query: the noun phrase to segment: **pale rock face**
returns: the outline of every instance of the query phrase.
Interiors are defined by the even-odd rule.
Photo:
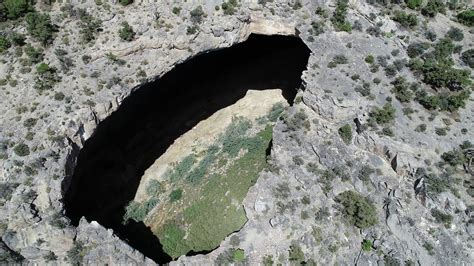
[[[312,17],[317,3],[303,1],[304,7],[295,11],[284,1],[274,1],[263,6],[243,1],[236,15],[228,16],[214,10],[219,1],[202,2],[206,15],[197,34],[186,35],[189,11],[196,7],[196,1],[181,2],[181,15],[172,14],[169,2],[144,1],[124,8],[112,1],[109,11],[91,1],[70,1],[74,7],[84,9],[103,20],[103,30],[91,46],[80,46],[76,19],[63,16],[58,3],[53,5],[51,12],[53,22],[59,26],[58,36],[50,48],[44,50],[45,62],[59,66],[53,48],[65,49],[76,63],[54,88],[71,98],[68,103],[53,100],[54,93],[39,94],[34,88],[34,74],[20,74],[20,61],[1,55],[2,59],[14,63],[0,64],[0,76],[18,77],[18,86],[0,90],[0,155],[5,154],[0,161],[0,183],[16,184],[9,197],[0,200],[0,257],[25,259],[25,263],[44,264],[46,255],[51,251],[57,256],[59,265],[68,263],[68,253],[79,240],[87,248],[82,261],[87,264],[130,264],[151,265],[155,263],[95,221],[81,220],[78,226],[67,225],[63,228],[51,224],[57,219],[67,222],[63,212],[63,198],[69,186],[78,154],[85,141],[92,136],[98,124],[118,108],[124,99],[146,82],[155,80],[181,62],[200,52],[227,47],[245,40],[252,33],[265,34],[298,35],[312,51],[307,70],[303,74],[305,90],[299,93],[302,100],[289,109],[287,116],[304,109],[311,129],[289,132],[285,123],[280,120],[274,128],[271,162],[279,171],[264,171],[243,202],[248,220],[240,231],[233,233],[242,239],[238,247],[244,250],[249,265],[261,263],[264,256],[271,254],[274,260],[287,257],[291,242],[298,241],[306,255],[321,264],[354,264],[369,265],[382,264],[383,258],[378,253],[390,255],[402,262],[408,260],[424,265],[467,265],[474,261],[472,211],[472,198],[462,189],[458,197],[448,190],[435,198],[420,199],[415,193],[415,184],[425,185],[415,173],[416,169],[439,161],[439,155],[456,147],[463,141],[474,139],[474,102],[472,98],[452,122],[446,137],[434,134],[434,127],[444,127],[443,118],[451,118],[446,114],[440,114],[430,122],[427,133],[415,132],[414,128],[431,115],[418,104],[409,105],[418,111],[411,119],[403,114],[403,105],[394,99],[393,105],[397,109],[393,137],[382,136],[373,131],[353,132],[354,137],[350,145],[343,144],[337,130],[347,122],[355,129],[354,118],[365,123],[373,106],[382,106],[390,93],[390,82],[381,71],[372,74],[364,61],[365,55],[389,55],[392,50],[400,49],[399,58],[406,58],[405,41],[396,36],[392,38],[370,36],[364,32],[334,32],[328,22],[324,33],[309,41]],[[367,230],[360,230],[343,222],[334,196],[347,190],[355,190],[368,197],[376,205],[379,224]],[[296,156],[317,164],[321,170],[343,167],[349,181],[334,180],[330,192],[324,192],[317,176],[303,166],[296,166],[291,160]],[[20,106],[36,111],[25,113],[22,117],[43,117],[34,128],[35,137],[27,142],[31,150],[30,155],[21,158],[13,152],[13,143],[22,143],[28,130],[23,125],[23,120],[15,120]],[[183,256],[171,264],[207,265],[213,263],[220,254],[232,247],[229,235],[218,248],[206,255]],[[349,21],[359,20],[365,28],[377,22],[369,20],[369,13],[378,13],[378,8],[361,1],[350,1]],[[441,36],[452,26],[464,29],[463,47],[472,44],[474,38],[467,28],[439,14],[427,26]],[[380,85],[371,84],[375,99],[369,100],[354,91],[355,83],[349,77],[357,73],[362,80],[383,79]],[[138,34],[133,42],[121,42],[116,34],[121,21],[128,21]],[[383,31],[392,30],[413,40],[424,40],[415,33],[402,29],[387,17],[382,17]],[[431,208],[438,208],[453,216],[451,228],[436,223],[430,213]],[[39,158],[46,160],[34,176],[28,177],[16,161],[29,165]],[[364,163],[380,170],[363,183],[357,176]],[[284,181],[291,189],[289,199],[278,199],[273,189]],[[279,203],[300,202],[303,196],[310,196],[310,205],[295,204],[290,211],[278,212]],[[336,54],[346,55],[349,62],[333,69],[326,67]],[[109,52],[124,60],[131,66],[117,67],[106,58]],[[360,253],[362,239],[370,239],[377,251]],[[410,81],[417,80],[407,68],[400,72]],[[156,13],[171,28],[156,26]],[[121,77],[121,81],[106,88],[101,85],[112,81],[114,77]],[[148,74],[146,79],[137,79],[136,74],[140,68]],[[84,64],[81,59],[85,54],[91,57],[90,64]],[[301,211],[309,211],[310,219],[302,219]],[[93,95],[87,95],[85,87],[94,89]],[[427,250],[426,243],[433,245],[432,254]],[[325,5],[332,8],[334,4],[332,0]],[[461,134],[462,127],[468,131],[466,135]],[[100,78],[93,78],[95,72],[99,73]],[[328,247],[336,248],[337,252],[330,251]],[[17,31],[25,31],[20,25]]]

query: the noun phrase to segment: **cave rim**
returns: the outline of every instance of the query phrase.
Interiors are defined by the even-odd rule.
[[[290,106],[293,106],[295,98],[299,89],[305,90],[305,85],[303,77],[305,71],[308,69],[309,59],[311,55],[311,50],[306,44],[298,35],[266,34],[251,33],[241,42],[235,43],[225,47],[220,47],[216,49],[209,49],[201,51],[189,57],[182,61],[177,61],[170,70],[161,75],[157,75],[132,88],[127,96],[122,101],[114,111],[97,124],[92,134],[86,140],[82,142],[82,147],[80,147],[69,139],[70,143],[76,151],[68,156],[74,158],[67,158],[66,163],[73,161],[72,166],[65,178],[61,183],[62,198],[64,215],[69,219],[71,225],[77,227],[81,219],[85,219],[88,223],[95,221],[106,229],[112,229],[114,234],[128,245],[156,263],[166,263],[172,261],[171,259],[164,261],[159,258],[154,258],[131,243],[130,238],[119,229],[118,230],[112,226],[108,226],[100,221],[101,220],[86,214],[81,214],[75,217],[71,217],[70,202],[76,197],[77,191],[72,193],[73,197],[68,199],[77,172],[81,157],[91,141],[94,142],[94,140],[100,132],[102,125],[112,122],[105,122],[122,110],[127,107],[136,95],[141,93],[145,93],[144,89],[155,84],[160,88],[160,81],[174,71],[198,58],[219,52],[225,51],[244,44],[255,38],[274,38],[291,40],[298,43],[306,54],[304,67],[299,72],[297,85],[290,88],[283,88],[284,86],[261,88],[257,90],[277,89],[281,89],[282,95]],[[207,254],[218,248],[220,244],[213,249],[209,250],[197,251],[192,250],[187,253],[200,254]],[[139,184],[148,165],[138,177]],[[246,216],[246,221],[238,231],[231,232],[230,235],[241,230],[248,221]],[[234,102],[211,113],[210,115],[221,109],[236,103]],[[136,223],[142,223],[146,228],[150,228],[141,221]],[[133,195],[137,193],[138,187],[135,188]],[[164,152],[152,160],[158,159]],[[273,136],[272,138],[269,147],[273,144]],[[196,124],[203,120],[205,119],[199,119]],[[247,92],[252,89],[243,89]],[[127,202],[133,201],[133,197]],[[192,129],[187,129],[184,133]],[[172,142],[165,150],[171,146]],[[253,183],[249,189],[255,185]],[[81,182],[80,179],[75,182]],[[126,205],[121,208],[124,209]],[[291,91],[289,94],[285,94]]]

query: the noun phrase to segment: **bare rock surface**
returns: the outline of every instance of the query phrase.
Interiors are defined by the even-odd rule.
[[[62,199],[69,185],[78,154],[85,141],[92,136],[98,124],[111,114],[135,90],[143,84],[157,79],[176,65],[201,52],[227,47],[246,40],[251,33],[298,35],[312,51],[307,70],[303,73],[304,89],[299,92],[294,105],[287,110],[274,129],[270,163],[273,168],[262,172],[257,182],[249,191],[243,203],[248,220],[241,230],[227,237],[218,248],[205,255],[183,256],[171,264],[207,265],[215,262],[221,254],[232,248],[245,250],[246,263],[254,266],[270,254],[275,262],[288,263],[288,251],[291,244],[298,243],[306,257],[322,265],[339,264],[382,265],[391,259],[403,263],[408,261],[421,265],[471,265],[473,260],[473,199],[462,185],[463,180],[474,180],[472,167],[459,177],[461,184],[457,190],[447,190],[435,196],[422,196],[428,178],[416,172],[420,168],[435,168],[441,154],[455,149],[465,140],[474,141],[474,103],[472,94],[464,107],[455,113],[431,112],[416,102],[400,103],[391,92],[393,78],[388,78],[382,69],[373,74],[365,61],[366,55],[389,56],[388,63],[407,58],[407,41],[426,40],[422,34],[404,29],[387,15],[370,16],[380,8],[361,1],[350,1],[348,19],[359,22],[364,29],[380,23],[380,30],[387,33],[375,37],[364,31],[336,32],[328,18],[321,35],[310,34],[311,22],[323,19],[314,13],[317,6],[323,6],[331,14],[335,4],[331,1],[324,6],[312,1],[301,1],[302,8],[293,8],[294,1],[274,0],[264,5],[242,1],[234,15],[226,15],[214,8],[222,1],[200,1],[205,14],[196,33],[189,33],[188,28],[193,25],[189,14],[198,4],[194,1],[138,1],[126,7],[107,1],[70,1],[71,10],[81,8],[103,21],[102,30],[93,43],[85,45],[79,43],[78,19],[60,8],[66,4],[55,3],[49,8],[52,21],[58,28],[54,42],[44,50],[44,62],[59,69],[62,77],[53,90],[40,93],[34,88],[36,71],[21,74],[21,61],[13,55],[13,48],[1,55],[0,78],[16,79],[17,84],[10,83],[1,86],[0,93],[0,263],[24,262],[37,264],[50,263],[53,255],[58,264],[81,262],[87,264],[129,264],[150,265],[154,263],[106,228],[94,221],[81,220],[78,227],[72,226],[64,215]],[[345,222],[336,198],[340,193],[354,189],[376,205],[378,224],[368,229],[360,229]],[[383,107],[388,96],[395,110],[391,137],[363,127],[368,121],[374,106]],[[471,50],[474,42],[472,30],[450,19],[454,15],[449,12],[428,20],[426,26],[441,37],[453,26],[464,29],[464,39],[456,44]],[[127,21],[137,34],[132,42],[122,42],[117,34],[121,21]],[[299,112],[304,112],[308,126],[293,130],[287,122]],[[62,68],[54,49],[63,49],[74,62],[67,71]],[[337,131],[345,124],[352,125],[353,137],[349,144],[344,143]],[[431,213],[435,208],[453,217],[449,225],[437,222]],[[372,97],[364,97],[354,89],[362,84],[362,80],[370,83]],[[410,82],[420,80],[407,67],[398,72]],[[324,170],[335,174],[329,189],[321,181]],[[348,63],[327,67],[336,55],[345,55]],[[20,155],[13,150],[20,143],[28,144],[29,153]],[[27,33],[24,25],[13,25],[1,30]],[[361,251],[363,239],[372,241],[372,252]],[[361,180],[365,165],[374,170]],[[455,55],[455,65],[466,69],[459,57]],[[444,135],[437,134],[437,128],[450,128]],[[28,118],[36,119],[34,125],[24,126]],[[288,188],[282,196],[276,193],[279,187]],[[230,242],[234,235],[240,240],[237,246]],[[427,124],[424,132],[415,130],[421,124]],[[172,13],[173,6],[181,7],[179,14]],[[305,163],[299,166],[294,158],[302,158]],[[119,66],[112,56],[126,62]],[[415,111],[410,115],[404,114],[407,107]],[[66,97],[59,101],[58,91]],[[146,76],[136,76],[142,70]],[[377,77],[380,83],[372,82]]]

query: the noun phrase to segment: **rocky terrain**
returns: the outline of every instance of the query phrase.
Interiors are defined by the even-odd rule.
[[[65,215],[64,204],[80,151],[99,124],[116,110],[124,100],[147,83],[157,80],[175,66],[198,54],[244,42],[250,34],[293,35],[302,39],[312,52],[293,106],[285,110],[274,126],[271,152],[266,167],[243,200],[247,221],[243,227],[223,240],[219,247],[205,254],[182,256],[171,264],[298,264],[471,265],[473,260],[473,192],[474,174],[473,157],[474,107],[471,72],[474,65],[473,3],[458,1],[321,1],[126,1],[19,1],[5,0],[0,5],[0,166],[0,263],[17,262],[45,264],[156,264],[108,228],[84,218],[76,225]]]

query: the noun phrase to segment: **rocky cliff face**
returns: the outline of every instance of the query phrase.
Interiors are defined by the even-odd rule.
[[[299,92],[295,103],[275,126],[269,170],[263,172],[244,200],[248,221],[240,231],[231,235],[215,250],[208,254],[178,258],[177,264],[205,264],[232,261],[233,251],[243,249],[247,263],[303,261],[327,264],[418,263],[424,265],[469,264],[472,260],[472,179],[472,148],[461,143],[473,139],[474,125],[472,95],[457,112],[428,110],[418,102],[399,100],[416,90],[395,90],[395,76],[403,76],[406,83],[416,82],[419,90],[431,91],[425,77],[417,75],[399,62],[408,59],[409,43],[429,42],[421,26],[412,30],[403,27],[381,12],[388,9],[359,2],[349,4],[347,20],[358,26],[350,32],[336,31],[329,18],[325,20],[324,9],[330,17],[336,3],[321,5],[308,1],[269,1],[264,4],[241,2],[232,13],[214,8],[221,2],[202,2],[203,15],[192,15],[197,5],[194,1],[175,3],[136,3],[126,6],[98,1],[87,3],[72,1],[71,5],[55,3],[50,7],[38,3],[36,9],[48,10],[53,23],[58,26],[54,42],[44,48],[44,62],[56,68],[61,79],[50,90],[37,90],[38,71],[28,72],[17,55],[12,47],[1,55],[0,72],[6,81],[1,90],[0,163],[0,258],[4,261],[19,261],[42,263],[46,261],[121,264],[155,264],[98,223],[82,219],[77,227],[70,225],[63,211],[63,195],[68,189],[79,151],[99,123],[116,110],[123,100],[143,84],[156,79],[184,60],[202,52],[227,47],[244,40],[252,33],[298,35],[312,51],[307,70],[302,76],[306,87]],[[340,195],[345,191],[356,191],[374,205],[377,224],[369,226],[348,220],[348,215],[357,214],[363,203],[350,212],[344,209]],[[464,39],[455,42],[464,52],[474,41],[468,27],[449,19],[454,13],[449,11],[426,19],[425,28],[441,38],[453,27],[463,29]],[[102,21],[101,30],[89,44],[78,41],[81,35],[79,8]],[[127,21],[136,34],[131,42],[121,41],[117,33],[122,21]],[[28,32],[23,24],[5,24],[4,33]],[[453,55],[455,67],[468,69],[458,53]],[[350,137],[340,128],[349,124]],[[27,42],[39,46],[29,36]],[[373,64],[367,55],[377,57]],[[463,157],[462,163],[451,159]]]

